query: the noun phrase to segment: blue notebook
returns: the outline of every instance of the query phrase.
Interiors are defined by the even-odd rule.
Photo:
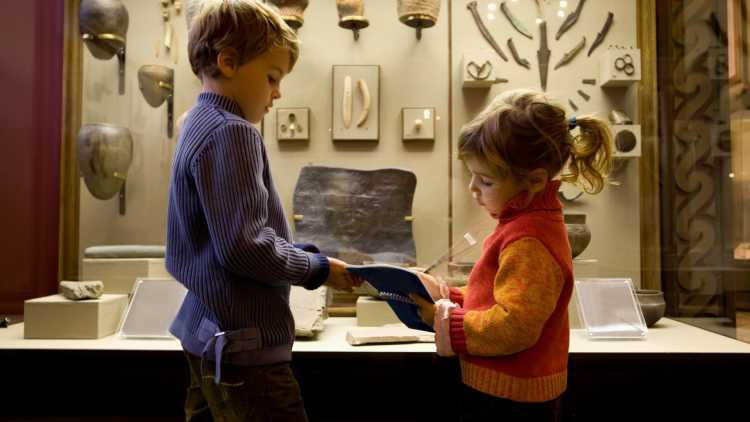
[[[431,297],[418,277],[413,271],[404,268],[383,264],[374,264],[372,265],[352,265],[347,267],[348,271],[359,276],[375,288],[379,293],[380,297],[386,301],[401,321],[410,328],[433,332],[433,328],[423,322],[418,313],[419,308],[408,294],[416,293],[432,303]]]

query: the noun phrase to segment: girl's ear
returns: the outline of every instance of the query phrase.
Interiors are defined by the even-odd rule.
[[[217,66],[222,76],[229,78],[233,77],[236,71],[239,66],[239,57],[238,52],[233,47],[228,47],[221,50],[217,56]]]
[[[529,173],[526,179],[527,185],[528,190],[530,194],[534,194],[543,190],[549,180],[549,175],[546,169],[538,168]]]

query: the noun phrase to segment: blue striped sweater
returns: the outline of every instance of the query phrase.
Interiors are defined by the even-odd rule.
[[[328,276],[328,260],[323,256],[301,250],[291,243],[290,229],[272,179],[265,147],[257,130],[243,118],[239,105],[231,99],[212,93],[203,92],[199,95],[197,103],[189,112],[182,127],[173,161],[169,191],[167,231],[166,264],[168,271],[189,290],[170,331],[180,339],[186,352],[200,356],[213,336],[218,332],[247,329],[257,334],[252,341],[238,342],[224,361],[247,365],[269,364],[289,360],[294,336],[294,323],[289,306],[290,285],[300,285],[312,289],[319,287]]]

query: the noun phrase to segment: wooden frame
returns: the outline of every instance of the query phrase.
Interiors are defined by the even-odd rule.
[[[740,0],[727,0],[727,21],[728,77],[731,84],[737,84],[748,85],[748,67],[745,61],[747,60],[744,43],[747,38],[748,32],[746,12]]]
[[[641,81],[638,87],[638,96],[642,134],[642,154],[639,163],[640,195],[641,199],[640,204],[641,283],[641,288],[662,290],[661,271],[661,221],[659,180],[660,176],[658,96],[657,93],[657,30],[656,26],[657,0],[638,0],[637,9],[638,31],[638,45],[642,53]]]
[[[63,70],[63,108],[60,157],[60,190],[58,266],[58,279],[63,280],[78,280],[79,268],[78,258],[79,238],[80,179],[77,162],[75,141],[81,122],[82,79],[82,43],[79,37],[78,19],[80,6],[80,0],[65,0],[64,9],[64,47]]]

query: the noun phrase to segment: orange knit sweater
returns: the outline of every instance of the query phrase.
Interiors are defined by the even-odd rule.
[[[524,206],[527,196],[523,193],[509,202],[502,211],[497,228],[484,242],[482,255],[470,275],[467,286],[462,289],[451,289],[451,300],[461,305],[450,312],[450,329],[451,345],[460,358],[463,383],[484,393],[521,402],[542,402],[558,398],[566,389],[569,338],[568,307],[573,285],[571,252],[563,220],[562,207],[556,196],[560,182],[555,181],[548,183],[544,191],[535,195],[529,205]]]

